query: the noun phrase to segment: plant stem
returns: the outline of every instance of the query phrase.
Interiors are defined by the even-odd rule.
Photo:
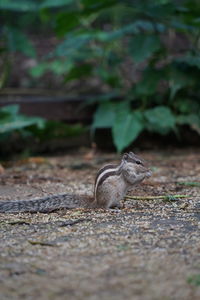
[[[191,182],[187,181],[189,182],[177,182],[177,184],[182,185],[189,186],[193,186],[200,187],[200,182]]]
[[[160,199],[164,199],[169,200],[175,198],[187,198],[191,196],[187,195],[180,195],[176,194],[178,195],[168,195],[152,196],[127,196],[124,198],[128,199],[143,200],[149,200]]]

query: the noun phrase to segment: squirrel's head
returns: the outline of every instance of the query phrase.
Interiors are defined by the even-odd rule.
[[[152,173],[147,164],[147,162],[142,159],[132,152],[128,152],[130,153],[124,153],[122,159],[123,163],[128,164],[131,169],[133,170],[136,175],[144,174],[145,172],[145,177],[149,177],[153,174]]]

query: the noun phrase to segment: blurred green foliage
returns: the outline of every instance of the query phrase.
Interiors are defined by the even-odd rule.
[[[195,286],[200,286],[200,274],[196,274],[194,275],[193,275],[187,278],[187,283]]]
[[[20,131],[24,129],[34,125],[39,128],[42,129],[44,128],[45,122],[42,118],[36,117],[32,117],[30,118],[21,114],[19,114],[19,106],[17,105],[11,105],[0,108],[0,139],[3,140],[9,136],[13,131],[18,130]]]
[[[14,135],[19,134],[22,138],[33,137],[37,138],[37,141],[48,141],[52,139],[58,138],[62,138],[80,135],[80,134],[84,132],[84,128],[79,124],[69,126],[60,122],[56,121],[47,121],[42,118],[38,117],[29,117],[24,115],[19,112],[19,105],[8,105],[0,108],[0,141],[1,143],[10,138]]]
[[[59,42],[51,53],[39,60],[37,65],[29,70],[33,77],[37,78],[50,71],[63,77],[65,83],[85,77],[90,78],[96,77],[107,87],[108,93],[99,98],[94,98],[94,102],[99,102],[92,126],[93,131],[97,128],[111,128],[114,143],[118,151],[121,151],[137,138],[143,130],[166,134],[172,131],[178,133],[179,126],[188,125],[200,134],[200,87],[199,83],[200,71],[200,55],[199,51],[200,41],[200,2],[196,0],[159,0],[155,1],[147,0],[37,0],[0,0],[0,14],[3,21],[1,32],[4,41],[0,46],[0,56],[6,56],[4,70],[0,78],[0,86],[4,85],[6,76],[2,76],[7,72],[7,65],[12,61],[13,53],[19,51],[26,55],[37,59],[37,53],[29,38],[29,32],[41,32],[45,36],[45,30],[57,36]],[[111,95],[124,100],[121,102],[115,101]]]

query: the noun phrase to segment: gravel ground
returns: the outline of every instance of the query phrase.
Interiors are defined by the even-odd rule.
[[[200,182],[200,149],[178,150],[174,149],[170,151],[154,152],[156,151],[140,152],[141,156],[150,162],[153,172],[153,176],[134,189],[129,195],[145,197],[153,195],[153,199],[129,200],[124,201],[124,208],[120,210],[85,210],[81,208],[67,211],[60,211],[49,214],[0,214],[0,300],[34,299],[103,299],[164,300],[172,299],[191,300],[200,299],[200,206],[199,202]],[[11,199],[25,199],[66,192],[83,193],[91,193],[95,174],[98,168],[108,162],[116,162],[120,159],[114,154],[87,155],[81,152],[71,155],[66,155],[61,157],[35,158],[8,163],[1,168],[0,183],[0,201]],[[187,198],[177,198],[157,199],[156,196],[165,195],[187,195]]]

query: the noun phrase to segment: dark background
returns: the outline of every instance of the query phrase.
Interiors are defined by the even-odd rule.
[[[144,145],[144,139],[152,145],[162,137],[161,143],[175,143],[182,146],[199,144],[200,122],[199,84],[200,66],[199,44],[200,28],[200,1],[172,1],[168,0],[148,1],[84,0],[80,1],[70,0],[43,0],[39,1],[21,0],[14,2],[10,0],[2,0],[0,4],[1,30],[0,55],[0,108],[0,141],[7,142],[14,139],[14,145],[19,144],[18,138],[30,141],[35,139],[43,144],[46,136],[49,140],[62,137],[65,146],[73,146],[73,142],[69,140],[69,136],[79,136],[86,132],[90,135],[89,142],[93,141],[102,144],[97,132],[106,133],[108,145],[113,145],[119,153],[134,143]],[[64,120],[65,124],[59,122]]]

